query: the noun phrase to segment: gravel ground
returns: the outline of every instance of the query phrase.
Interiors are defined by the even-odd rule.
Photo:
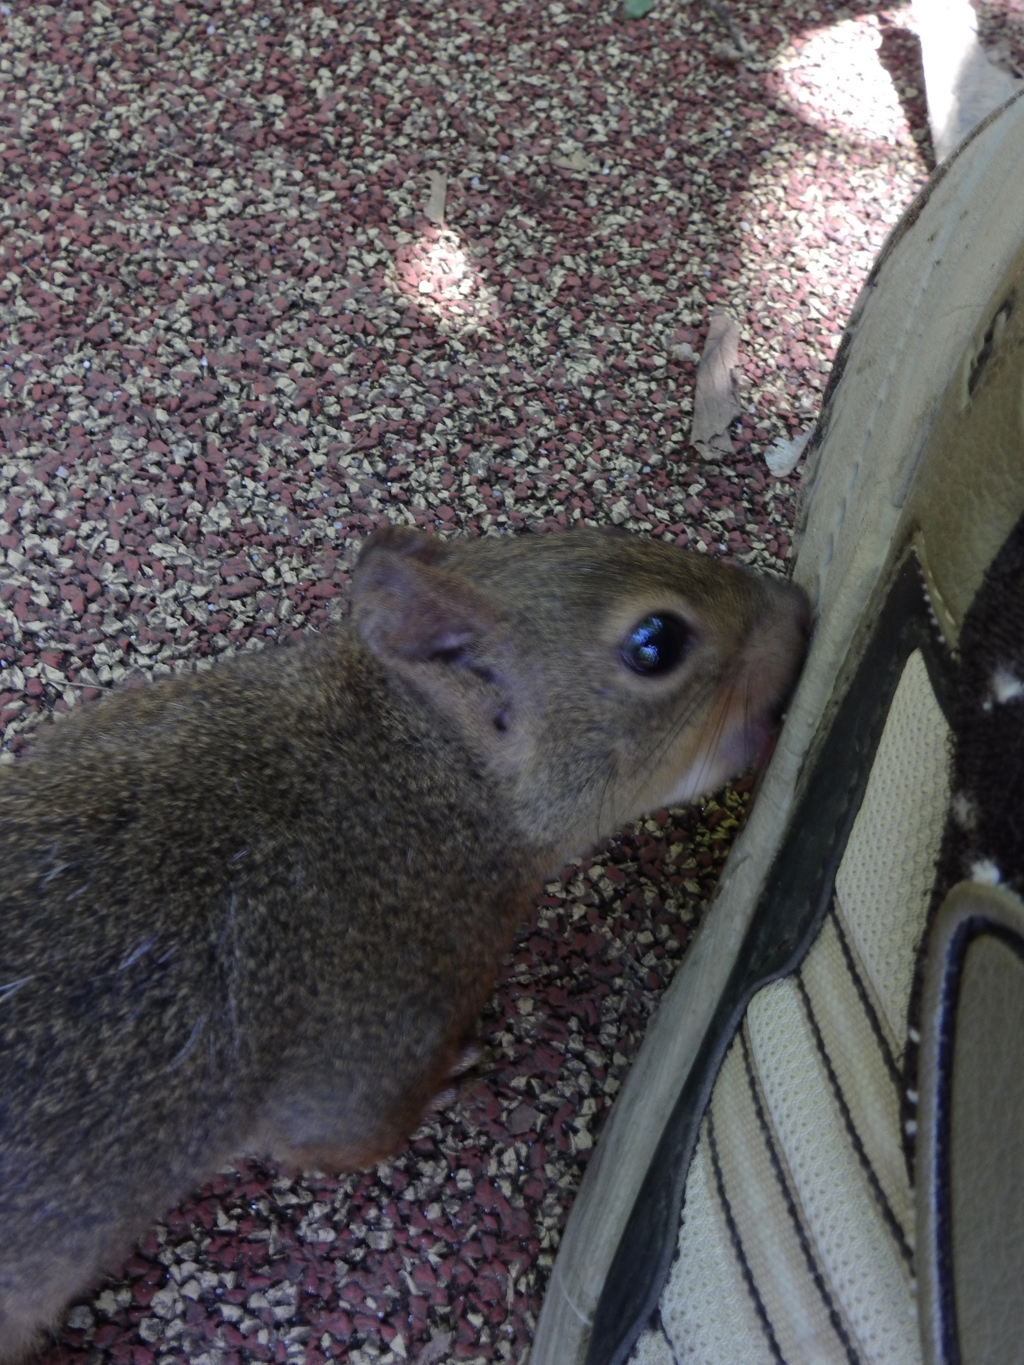
[[[905,7],[665,0],[638,21],[596,0],[347,3],[260,0],[55,4],[0,3],[0,317],[0,759],[13,762],[33,726],[130,674],[155,675],[321,627],[344,606],[346,576],[369,529],[389,519],[450,533],[493,534],[608,522],[785,573],[798,477],[772,478],[763,452],[811,426],[845,319],[874,254],[931,165],[917,45]],[[169,1215],[96,1293],[73,1308],[45,1364],[282,1361],[524,1361],[564,1219],[609,1105],[706,903],[749,794],[744,782],[696,810],[656,814],[549,885],[484,1018],[485,1063],[395,1159],[350,1179],[286,1178],[255,1162],[224,1173]],[[687,443],[696,361],[715,305],[739,322],[741,416],[724,463],[703,461]],[[986,3],[982,36],[1021,59],[1021,9]]]

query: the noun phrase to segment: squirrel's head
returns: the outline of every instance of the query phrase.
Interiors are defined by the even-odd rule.
[[[690,552],[631,535],[587,530],[552,535],[442,541],[408,528],[390,527],[374,533],[363,550],[354,581],[354,623],[372,652],[452,719],[482,763],[509,785],[522,832],[537,848],[563,860],[648,810],[690,802],[765,755],[803,658],[808,628],[807,602],[799,589]]]

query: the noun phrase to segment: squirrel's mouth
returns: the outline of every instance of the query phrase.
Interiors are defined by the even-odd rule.
[[[758,717],[746,718],[736,727],[732,735],[724,739],[720,755],[720,762],[736,774],[752,769],[759,774],[765,769],[772,755],[781,727],[781,715],[770,714]]]
[[[714,742],[700,744],[687,769],[675,783],[667,805],[681,805],[717,788],[730,779],[752,769],[759,773],[766,767],[774,748],[780,728],[779,720],[772,716],[745,717],[718,735]]]
[[[781,718],[772,717],[753,722],[748,728],[747,742],[749,755],[748,764],[759,774],[765,769],[773,753],[781,728]]]
[[[734,719],[713,745],[699,753],[673,794],[677,803],[693,800],[698,795],[711,790],[734,777],[753,770],[759,781],[773,754],[782,726],[784,702],[764,714]]]

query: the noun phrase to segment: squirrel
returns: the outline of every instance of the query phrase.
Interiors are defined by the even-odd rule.
[[[646,811],[692,801],[763,755],[802,661],[808,629],[808,604],[798,588],[650,539],[591,530],[541,536],[442,541],[409,528],[388,527],[368,538],[353,576],[351,613],[317,638],[220,661],[214,668],[116,692],[43,729],[26,756],[0,770],[0,1362],[20,1360],[37,1348],[68,1305],[171,1204],[232,1156],[267,1153],[288,1164],[333,1171],[363,1167],[396,1150],[457,1066],[517,930],[541,884],[570,858]]]

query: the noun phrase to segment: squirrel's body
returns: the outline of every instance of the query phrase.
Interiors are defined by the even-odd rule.
[[[357,572],[353,619],[306,645],[238,657],[208,671],[122,692],[53,726],[28,756],[0,773],[0,1362],[25,1352],[68,1302],[162,1210],[228,1157],[249,1150],[334,1170],[368,1163],[400,1144],[454,1066],[541,878],[587,844],[650,807],[709,786],[745,763],[792,681],[802,648],[806,610],[794,590],[634,539],[588,535],[446,545],[395,531],[375,537]],[[624,665],[620,639],[655,609],[689,621],[693,637],[674,667],[644,677]]]

